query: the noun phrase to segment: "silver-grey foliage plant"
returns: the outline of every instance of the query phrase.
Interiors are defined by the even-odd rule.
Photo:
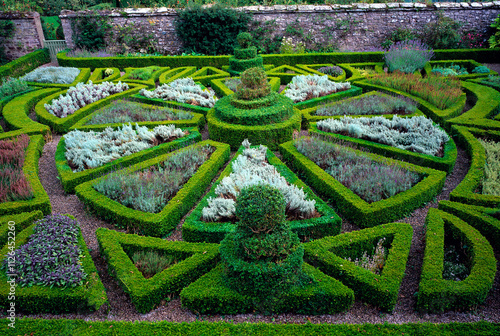
[[[76,78],[79,75],[80,71],[78,68],[70,67],[45,67],[41,68],[37,68],[19,79],[26,81],[33,82],[43,83],[62,84],[71,84]]]
[[[349,136],[366,139],[399,148],[416,152],[435,156],[444,144],[449,140],[449,136],[429,119],[423,116],[417,116],[409,118],[403,118],[396,115],[392,120],[382,117],[375,117],[371,118],[363,117],[359,118],[345,117],[338,119],[327,119],[319,121],[317,124],[318,129],[328,132],[337,133],[341,133],[346,132]]]
[[[129,88],[128,84],[119,82],[119,83],[104,82],[99,84],[94,84],[90,80],[88,84],[79,83],[74,87],[70,87],[65,95],[63,94],[57,98],[52,100],[51,104],[45,104],[44,106],[48,112],[60,118],[64,118],[72,114],[79,109],[89,104],[90,104],[114,94],[128,90]]]
[[[285,94],[288,98],[292,99],[294,103],[308,99],[322,96],[328,93],[333,93],[350,89],[351,86],[349,82],[344,82],[338,83],[329,80],[327,75],[322,76],[315,74],[310,75],[300,75],[293,77],[291,82],[287,86]]]
[[[154,98],[183,103],[198,105],[205,107],[213,107],[216,101],[216,97],[208,91],[202,89],[199,85],[195,83],[193,79],[188,77],[189,78],[182,78],[175,80],[170,83],[164,84],[152,91],[144,89],[140,90],[140,94],[148,98]]]
[[[281,191],[286,201],[287,211],[295,212],[307,219],[315,212],[315,200],[306,200],[307,196],[302,189],[292,184],[288,184],[285,178],[281,176],[274,166],[266,162],[266,155],[267,147],[262,145],[258,148],[250,148],[250,143],[246,139],[242,144],[245,148],[243,152],[233,161],[232,166],[233,171],[230,175],[223,178],[220,184],[216,187],[215,192],[219,196],[215,198],[211,197],[208,200],[208,204],[202,211],[202,220],[210,222],[228,219],[235,216],[235,202],[241,190],[246,187],[261,184],[270,185]]]
[[[186,133],[173,125],[160,125],[151,130],[144,126],[135,125],[135,128],[129,123],[115,130],[108,126],[104,131],[100,132],[93,131],[85,132],[78,130],[71,131],[64,136],[66,151],[65,155],[67,160],[76,167],[74,171],[82,171],[86,169],[96,168],[108,162],[140,151],[152,147],[156,138],[161,138],[165,143],[169,138],[178,137],[183,137]]]

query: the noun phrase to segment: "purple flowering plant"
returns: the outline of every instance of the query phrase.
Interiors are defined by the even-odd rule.
[[[428,62],[433,58],[434,54],[432,48],[423,43],[419,40],[406,40],[395,43],[391,46],[384,56],[387,67],[390,72],[399,71],[406,73],[412,73],[423,68],[427,62]]]
[[[77,222],[73,219],[65,215],[54,214],[37,221],[28,242],[15,251],[15,267],[14,272],[17,285],[29,287],[36,285],[44,286],[75,287],[82,284],[87,275],[84,271],[81,262],[81,253],[78,243],[79,228]],[[6,259],[1,267],[5,269],[8,261]]]

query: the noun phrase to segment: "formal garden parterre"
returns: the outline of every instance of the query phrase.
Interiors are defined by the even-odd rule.
[[[499,131],[497,126],[500,107],[497,73],[483,65],[499,55],[498,49],[440,54],[440,60],[402,66],[395,61],[402,48],[396,44],[382,60],[383,53],[258,55],[250,34],[239,34],[233,56],[179,56],[79,58],[62,51],[58,56],[61,68],[36,67],[46,62],[46,49],[28,55],[30,67],[19,73],[11,62],[0,73],[23,80],[17,92],[7,92],[0,100],[3,131],[0,135],[1,198],[0,213],[1,270],[0,307],[9,308],[10,281],[25,271],[12,266],[9,259],[36,264],[43,271],[36,275],[34,267],[16,281],[16,315],[28,318],[16,321],[22,330],[29,322],[43,330],[62,328],[57,320],[29,320],[46,314],[78,319],[65,322],[77,335],[85,328],[102,329],[111,322],[82,322],[82,315],[94,320],[106,320],[116,308],[116,290],[134,310],[134,319],[144,320],[145,314],[159,314],[172,303],[186,316],[209,320],[242,321],[243,317],[262,322],[292,314],[292,322],[335,320],[366,308],[383,316],[400,316],[399,309],[418,314],[421,321],[446,321],[443,311],[462,315],[460,321],[479,321],[474,314],[500,296],[497,270],[500,223]],[[87,213],[52,214],[51,198],[40,181],[39,159],[45,145],[53,143],[58,138],[57,150],[50,159],[56,168],[59,188],[85,206]],[[284,323],[271,332],[270,326],[257,324],[247,331],[242,325],[198,323],[156,325],[161,329],[217,332],[222,327],[227,332],[297,333]],[[498,332],[499,311],[475,324],[457,324],[456,329]],[[459,158],[470,157],[470,165],[464,179],[451,190],[444,190]],[[388,332],[408,332],[440,329],[445,335],[454,324],[434,326],[425,324],[382,327]],[[428,210],[424,230],[409,219],[415,211],[424,211],[445,192],[451,195]],[[86,216],[101,226],[91,232],[79,228],[78,221]],[[415,278],[410,300],[402,296],[401,285],[409,277]],[[416,230],[425,241],[421,250],[414,249]],[[423,264],[417,271],[407,260],[419,258]],[[137,326],[115,321],[117,329]],[[44,234],[55,242],[44,247]],[[370,325],[352,327],[369,331]],[[325,322],[322,333],[332,327]],[[43,257],[48,248],[53,257]],[[89,249],[84,241],[95,242]],[[15,247],[10,243],[14,231]]]

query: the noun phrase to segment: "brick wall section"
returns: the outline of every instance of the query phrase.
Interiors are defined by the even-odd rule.
[[[36,12],[20,13],[10,13],[0,12],[0,20],[12,20],[15,26],[14,37],[1,42],[5,45],[5,53],[9,59],[16,59],[37,49],[42,48],[43,40],[43,33],[40,18],[40,14]]]
[[[475,29],[479,32],[484,33],[492,22],[500,13],[500,1],[478,3],[436,3],[430,6],[422,3],[355,4],[349,5],[295,5],[291,6],[277,5],[268,7],[262,6],[256,6],[237,8],[253,14],[253,18],[260,22],[275,20],[274,34],[283,35],[288,25],[302,29],[303,36],[323,45],[331,45],[341,50],[362,51],[380,47],[380,43],[387,37],[389,33],[399,27],[415,29],[420,29],[427,23],[435,20],[439,12],[455,20],[463,23],[462,30]],[[178,54],[182,46],[175,33],[174,22],[176,15],[176,11],[167,7],[157,9],[130,9],[98,12],[102,16],[108,16],[113,26],[136,25],[143,25],[147,31],[155,36],[158,50],[166,54]],[[67,44],[73,47],[71,21],[90,12],[80,12],[62,11],[60,16]],[[114,43],[111,33],[106,40],[110,44]]]

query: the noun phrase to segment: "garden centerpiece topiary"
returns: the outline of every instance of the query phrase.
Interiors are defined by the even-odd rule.
[[[229,69],[227,70],[231,75],[236,76],[240,75],[240,73],[247,69],[255,67],[263,68],[263,59],[261,55],[257,55],[257,48],[254,46],[252,46],[252,42],[253,38],[251,34],[247,32],[243,32],[237,35],[237,39],[239,47],[234,48],[234,56],[230,57],[229,62]]]
[[[285,219],[286,202],[282,193],[272,186],[259,184],[242,189],[236,203],[236,213],[239,221],[234,232],[228,233],[220,245],[219,249],[222,261],[217,267],[181,292],[182,305],[201,313],[241,313],[257,310],[267,313],[273,313],[293,311],[297,313],[316,314],[325,314],[342,311],[351,306],[354,297],[352,291],[336,280],[327,276],[303,262],[304,249],[297,235],[291,231],[290,225]]]
[[[300,111],[294,108],[292,100],[271,90],[266,74],[262,68],[255,67],[245,70],[241,75],[241,82],[236,93],[222,98],[217,101],[213,109],[208,112],[207,117],[210,138],[222,142],[229,143],[233,150],[237,150],[244,139],[248,139],[251,143],[262,144],[273,150],[281,143],[291,140],[294,130],[299,130],[302,117]]]

